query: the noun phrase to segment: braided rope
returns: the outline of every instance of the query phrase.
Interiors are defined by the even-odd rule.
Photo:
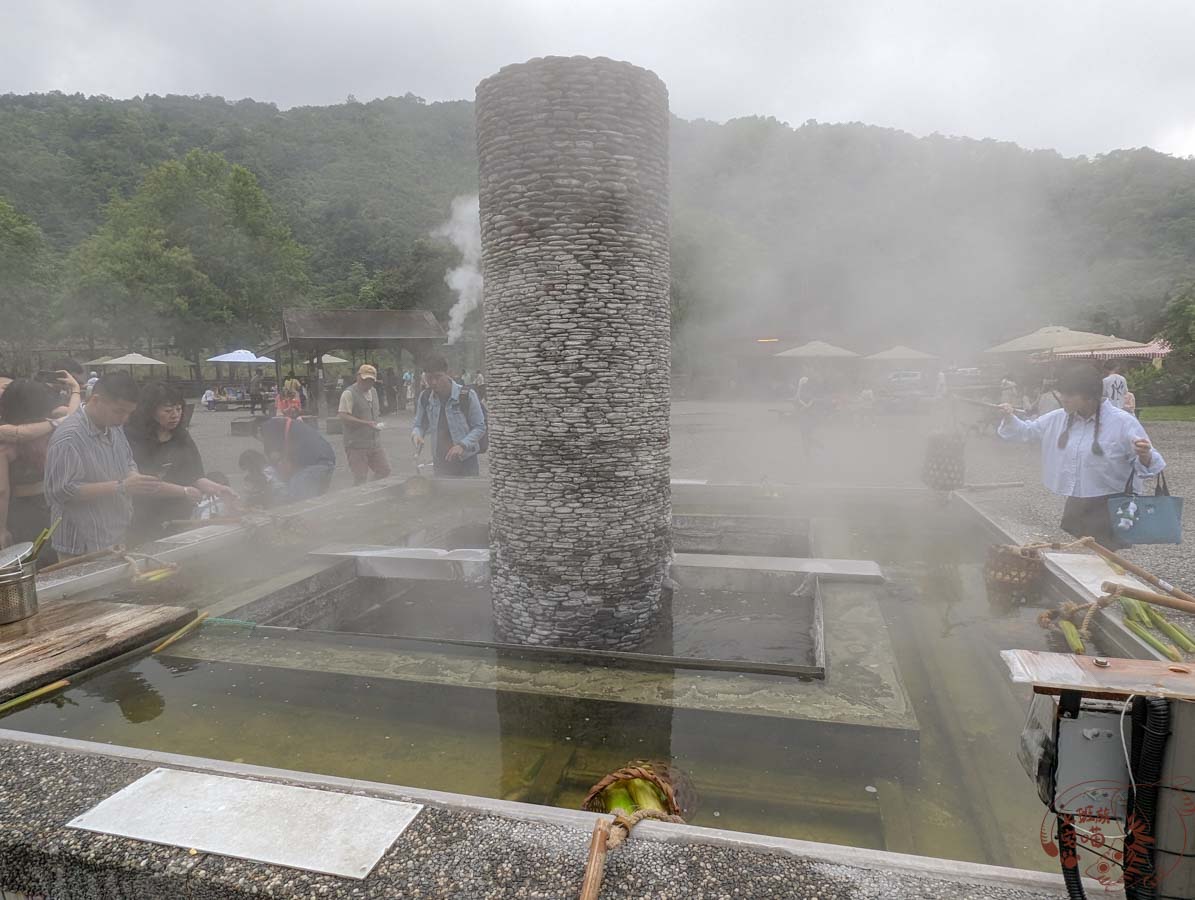
[[[629,817],[621,813],[615,813],[613,822],[610,827],[607,843],[608,849],[614,849],[621,845],[629,836],[634,826],[645,819],[652,819],[680,824],[684,824],[684,819],[678,815],[672,815],[659,810],[647,809],[642,809],[637,811]]]

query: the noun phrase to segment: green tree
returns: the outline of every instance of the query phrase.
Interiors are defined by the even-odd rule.
[[[232,341],[254,343],[276,325],[280,308],[305,302],[308,289],[304,252],[274,211],[252,173],[215,153],[193,150],[181,160],[166,162],[149,172],[130,199],[110,202],[103,226],[74,253],[69,318],[76,323],[101,316],[116,337],[161,345],[168,342],[193,359],[199,350]]]
[[[1172,351],[1160,366],[1144,365],[1128,373],[1129,385],[1137,395],[1139,405],[1162,405],[1195,403],[1195,281],[1176,293],[1166,306],[1161,335],[1172,344]]]
[[[52,318],[52,308],[57,264],[40,229],[6,199],[0,195],[0,345],[8,357],[20,357],[24,348],[43,341]]]

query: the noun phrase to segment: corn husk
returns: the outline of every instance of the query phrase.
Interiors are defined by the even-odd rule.
[[[1135,635],[1172,661],[1181,661],[1182,657],[1179,651],[1173,646],[1166,643],[1154,635],[1135,621],[1127,618],[1125,624]]]
[[[1195,642],[1185,630],[1166,619],[1161,613],[1149,604],[1143,604],[1147,615],[1156,629],[1165,635],[1179,648],[1188,653],[1195,653]]]
[[[1076,626],[1068,620],[1064,619],[1060,619],[1058,623],[1059,628],[1072,652],[1076,654],[1082,654],[1086,651],[1083,642]]]

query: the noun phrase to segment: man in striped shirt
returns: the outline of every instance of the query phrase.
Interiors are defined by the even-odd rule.
[[[158,478],[139,474],[122,427],[137,405],[138,388],[131,376],[123,372],[115,372],[99,379],[87,403],[62,421],[49,443],[44,480],[46,497],[50,505],[52,520],[62,518],[53,538],[53,545],[63,559],[101,550],[123,542],[132,517],[131,496],[156,494],[164,486]]]

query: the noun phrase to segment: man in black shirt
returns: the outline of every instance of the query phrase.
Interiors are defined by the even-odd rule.
[[[327,492],[336,463],[335,451],[317,429],[303,422],[301,418],[286,416],[260,421],[257,432],[263,442],[266,455],[277,468],[279,476],[287,481],[289,498],[293,501],[305,500]]]

